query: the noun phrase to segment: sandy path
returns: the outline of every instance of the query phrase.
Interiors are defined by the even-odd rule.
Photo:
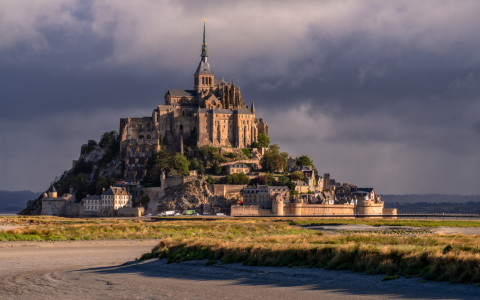
[[[451,285],[447,283],[428,282],[420,283],[418,278],[403,279],[381,282],[382,276],[370,276],[342,271],[330,271],[319,269],[293,268],[251,267],[238,264],[205,266],[205,261],[192,261],[179,264],[166,264],[165,260],[151,260],[137,263],[133,259],[150,250],[158,242],[153,240],[138,241],[118,240],[116,241],[60,242],[18,242],[0,243],[0,299],[198,299],[369,299],[478,299],[480,288],[470,285]]]

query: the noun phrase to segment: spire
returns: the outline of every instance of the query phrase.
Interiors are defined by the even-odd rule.
[[[252,100],[251,113],[255,115],[255,112],[254,103]]]
[[[213,74],[213,72],[207,60],[207,46],[205,30],[205,17],[204,19],[204,27],[203,38],[202,49],[201,60],[199,64],[195,73],[196,74]]]
[[[207,46],[205,30],[205,18],[203,18],[204,22],[204,28],[203,37],[202,52],[201,56],[206,58],[207,56],[208,58],[207,51]],[[205,60],[206,62],[206,59]]]

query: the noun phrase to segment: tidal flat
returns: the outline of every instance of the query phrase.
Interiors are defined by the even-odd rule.
[[[192,218],[112,219],[72,219],[36,216],[38,217],[0,217],[0,226],[22,226],[0,232],[0,247],[9,243],[30,242],[58,242],[67,243],[81,241],[142,240],[154,240],[156,244],[137,256],[140,260],[163,259],[169,264],[205,260],[205,265],[217,265],[240,264],[253,267],[272,267],[305,268],[345,271],[381,276],[386,279],[412,278],[453,283],[480,284],[480,236],[473,234],[453,234],[435,233],[420,228],[439,228],[448,224],[457,228],[477,228],[480,222],[470,221],[372,220],[299,219],[279,218]],[[344,223],[376,226],[395,225],[400,229],[392,231],[364,232],[341,230],[326,234],[327,230],[312,230],[302,227],[306,224],[325,225],[346,224]],[[401,229],[405,224],[417,230]]]

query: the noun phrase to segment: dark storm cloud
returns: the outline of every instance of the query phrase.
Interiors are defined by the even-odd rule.
[[[294,156],[306,153],[312,157],[320,171],[333,173],[337,179],[372,186],[384,193],[480,193],[474,179],[480,176],[480,158],[477,150],[480,145],[480,67],[479,40],[474,38],[480,25],[478,14],[480,6],[477,1],[424,1],[416,3],[408,1],[320,1],[239,1],[232,3],[217,1],[76,1],[50,0],[39,3],[18,0],[0,3],[0,95],[3,107],[0,111],[1,139],[9,141],[0,145],[2,175],[0,189],[27,189],[40,190],[56,175],[67,169],[78,154],[79,146],[90,138],[98,138],[102,132],[118,128],[118,118],[128,116],[148,116],[154,106],[163,103],[163,96],[168,88],[191,88],[193,74],[199,59],[203,17],[207,17],[207,34],[209,60],[216,75],[230,82],[233,76],[249,106],[253,99],[259,114],[269,123],[271,139]]]

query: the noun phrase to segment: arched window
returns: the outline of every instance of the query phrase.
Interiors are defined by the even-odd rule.
[[[185,116],[185,112],[183,110],[182,112],[182,116]]]
[[[144,137],[145,136],[141,135],[140,134],[139,139],[143,139]]]
[[[213,84],[212,83],[212,78],[210,76],[209,81],[209,85]]]
[[[149,135],[147,135],[147,139],[151,139],[151,136]]]
[[[206,84],[205,83],[205,79],[206,78],[202,77],[202,85]]]

